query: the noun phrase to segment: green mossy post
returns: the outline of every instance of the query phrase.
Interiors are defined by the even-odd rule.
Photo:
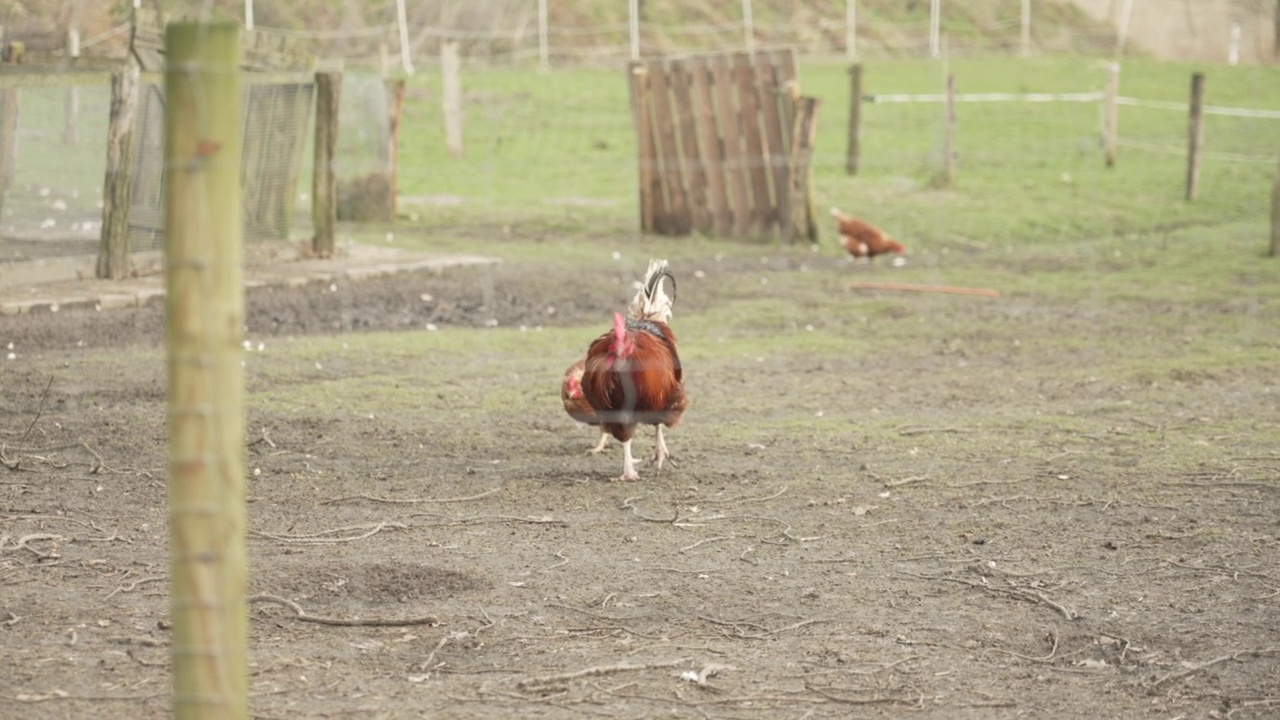
[[[229,23],[207,24],[183,22],[166,27],[165,200],[168,368],[170,546],[173,683],[173,710],[175,718],[247,719],[247,640],[242,339],[245,316],[242,273],[241,118],[239,26]]]

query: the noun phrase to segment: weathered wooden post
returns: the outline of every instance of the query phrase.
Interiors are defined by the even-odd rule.
[[[1274,181],[1271,200],[1271,224],[1270,255],[1273,257],[1280,257],[1280,165],[1278,163],[1276,177]]]
[[[861,109],[863,92],[863,67],[861,63],[855,63],[849,69],[850,79],[850,106],[846,168],[847,174],[854,175],[858,173],[860,157]]]
[[[817,241],[817,225],[812,209],[811,186],[811,169],[820,101],[813,97],[800,97],[794,111],[790,153],[788,162],[790,174],[789,199],[788,238],[793,242],[806,238],[812,241]]]
[[[401,78],[388,82],[389,120],[390,126],[388,140],[388,167],[390,194],[390,210],[392,220],[398,215],[398,155],[399,131],[406,85],[405,79]]]
[[[168,367],[169,490],[173,685],[173,711],[175,718],[248,718],[247,637],[242,336],[245,317],[242,274],[241,119],[239,28],[233,23],[204,24],[183,22],[166,27],[165,114],[165,207]]]
[[[462,109],[462,95],[458,41],[449,40],[441,43],[442,103],[445,127],[446,146],[449,153],[455,157],[461,157],[464,153]]]
[[[1191,201],[1196,199],[1198,192],[1201,152],[1203,144],[1203,111],[1204,73],[1193,73],[1191,83],[1191,96],[1189,110],[1189,134],[1188,159],[1185,200]]]
[[[661,184],[657,177],[657,164],[656,149],[653,140],[649,98],[648,71],[642,63],[634,62],[630,65],[629,84],[637,137],[639,184],[639,197],[641,233],[650,233],[655,231],[658,210],[656,206],[661,200]]]
[[[312,214],[315,233],[312,246],[313,253],[320,257],[331,257],[335,249],[335,232],[337,221],[337,179],[334,167],[339,121],[339,110],[342,76],[339,72],[320,72],[315,74],[316,90],[316,110],[314,150],[312,202]]]
[[[17,132],[21,91],[17,86],[0,89],[0,196],[13,184],[16,170]],[[0,26],[0,43],[4,43],[4,30]],[[0,59],[4,62],[13,62],[12,55]]]
[[[954,185],[956,171],[955,162],[955,131],[956,123],[955,100],[955,79],[953,74],[948,74],[946,81],[944,133],[942,155],[943,165],[941,183],[944,187],[950,187]]]
[[[1120,67],[1119,63],[1108,63],[1107,68],[1107,78],[1104,96],[1103,123],[1103,139],[1106,167],[1110,168],[1115,166],[1117,155],[1118,129],[1118,104]]]
[[[135,154],[134,131],[139,92],[139,65],[131,60],[112,74],[112,95],[107,143],[107,158],[103,194],[103,215],[96,274],[98,278],[121,279],[127,277],[131,271],[129,232],[129,211],[131,196],[132,174]]]
[[[64,145],[78,145],[78,117],[80,105],[80,88],[74,85],[67,88],[65,100],[65,114],[63,138]],[[69,27],[67,33],[66,50],[69,63],[74,65],[80,54],[80,37],[78,29],[74,27]]]

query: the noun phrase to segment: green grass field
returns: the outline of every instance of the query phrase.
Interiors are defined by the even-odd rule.
[[[1105,169],[1100,144],[1099,103],[961,103],[958,109],[958,183],[948,191],[930,189],[941,165],[942,105],[934,103],[864,105],[862,173],[852,178],[843,172],[849,97],[846,65],[805,63],[799,70],[803,91],[823,99],[814,176],[819,210],[834,204],[859,213],[917,244],[957,238],[987,243],[1061,243],[1265,218],[1280,138],[1280,120],[1207,116],[1205,138],[1210,157],[1203,162],[1199,200],[1184,202],[1186,112],[1122,106],[1120,116],[1121,140],[1157,147],[1160,151],[1121,146],[1117,168]],[[410,196],[458,196],[461,205],[418,209],[424,222],[439,227],[536,221],[561,230],[627,230],[637,226],[635,144],[623,71],[594,69],[558,70],[544,76],[523,70],[483,69],[464,73],[467,153],[452,159],[444,150],[437,77],[425,71],[413,78],[402,131],[401,193]],[[1130,59],[1122,67],[1121,95],[1147,100],[1187,102],[1192,71],[1206,72],[1208,105],[1280,110],[1280,87],[1273,68],[1187,65]],[[1103,89],[1105,61],[1084,56],[1029,59],[987,58],[951,62],[959,92],[1083,92]],[[868,62],[864,81],[867,94],[940,92],[945,74],[941,63],[913,60]]]

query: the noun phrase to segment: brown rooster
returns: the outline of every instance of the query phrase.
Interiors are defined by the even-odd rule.
[[[599,417],[583,395],[581,382],[587,358],[583,357],[566,370],[561,387],[561,398],[565,410],[573,419],[588,425],[601,427]],[[600,428],[600,440],[589,452],[597,455],[605,449],[609,436],[608,431]]]
[[[623,444],[624,470],[619,480],[639,480],[630,443],[639,424],[655,424],[656,438],[653,460],[659,470],[669,457],[662,426],[671,427],[678,423],[687,405],[675,335],[668,325],[673,301],[663,290],[663,279],[670,279],[674,297],[676,281],[669,271],[665,260],[651,260],[644,284],[629,308],[627,317],[615,312],[613,328],[589,344],[581,381],[583,395],[596,413],[603,429]]]
[[[876,255],[890,253],[904,253],[904,247],[881,229],[852,216],[844,214],[837,208],[832,207],[831,213],[837,220],[838,231],[843,247],[855,258],[872,258]]]

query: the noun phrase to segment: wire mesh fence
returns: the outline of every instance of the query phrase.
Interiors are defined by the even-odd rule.
[[[104,147],[110,98],[108,85],[87,85],[10,87],[0,91],[0,112],[13,121],[4,125],[6,143],[12,154],[7,172],[0,215],[0,260],[11,262],[44,257],[61,257],[96,252],[102,213],[102,180],[105,163]]]

